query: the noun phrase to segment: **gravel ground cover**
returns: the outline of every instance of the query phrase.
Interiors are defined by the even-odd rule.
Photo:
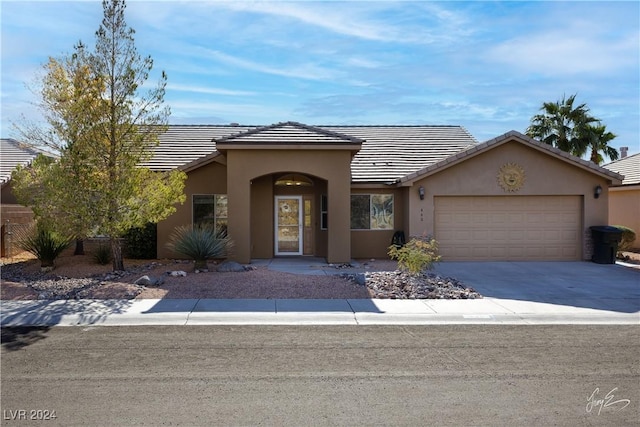
[[[55,270],[48,272],[41,272],[37,261],[33,259],[3,261],[0,298],[4,300],[63,299],[100,299],[196,298],[233,299],[237,298],[280,299],[286,298],[355,299],[369,298],[414,299],[428,298],[465,299],[482,298],[479,294],[455,279],[442,277],[428,272],[418,276],[412,276],[397,270],[395,262],[384,260],[369,261],[357,264],[361,272],[344,272],[348,265],[327,266],[328,275],[302,275],[272,271],[264,267],[249,266],[240,272],[216,272],[216,264],[210,263],[208,271],[195,273],[191,262],[168,260],[125,260],[126,271],[110,272],[111,267],[95,264],[90,256],[65,256],[58,259]],[[151,285],[135,284],[143,276],[147,276],[157,283]],[[187,276],[169,274],[176,271],[184,271]]]

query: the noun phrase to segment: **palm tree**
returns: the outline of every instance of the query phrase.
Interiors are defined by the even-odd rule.
[[[619,156],[618,152],[619,151],[607,144],[618,136],[610,132],[606,131],[606,125],[598,123],[597,125],[589,125],[586,130],[587,132],[586,136],[589,142],[589,147],[591,151],[591,155],[590,160],[599,165],[604,159],[600,152],[613,161],[617,160]]]
[[[545,102],[540,110],[544,112],[532,117],[530,126],[526,130],[527,135],[577,156],[581,156],[585,154],[589,145],[587,127],[599,120],[589,115],[589,109],[584,103],[574,107],[576,94],[556,102]]]

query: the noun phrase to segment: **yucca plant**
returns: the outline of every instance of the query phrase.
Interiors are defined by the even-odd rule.
[[[101,265],[106,265],[111,262],[112,258],[111,248],[108,246],[100,244],[94,253],[93,256],[95,262]]]
[[[33,226],[28,228],[22,229],[15,233],[16,243],[20,248],[33,254],[41,263],[41,268],[46,269],[54,267],[55,259],[68,247],[72,240],[70,237],[64,236],[45,227],[41,226]]]
[[[181,226],[176,228],[169,238],[168,248],[195,261],[195,269],[203,269],[207,267],[207,259],[227,257],[233,243],[226,237],[226,233],[216,233],[212,226],[206,225],[196,225],[194,226]]]

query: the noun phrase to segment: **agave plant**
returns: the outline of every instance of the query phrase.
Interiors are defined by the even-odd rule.
[[[196,269],[202,269],[206,268],[208,259],[215,258],[223,258],[227,256],[232,246],[232,242],[227,238],[225,233],[216,233],[212,226],[206,225],[195,225],[193,226],[181,226],[176,228],[170,237],[167,247],[173,251],[194,260]]]
[[[22,249],[33,254],[41,263],[41,268],[46,269],[53,268],[55,259],[68,247],[72,240],[71,238],[62,235],[42,226],[33,226],[16,232],[16,243]]]

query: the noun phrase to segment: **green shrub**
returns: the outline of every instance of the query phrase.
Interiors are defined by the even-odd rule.
[[[95,262],[101,265],[106,265],[110,263],[112,259],[111,247],[100,244],[93,255]]]
[[[41,263],[41,268],[53,268],[55,259],[68,247],[72,240],[71,238],[67,237],[41,226],[35,226],[20,230],[15,233],[16,243],[20,248],[33,254]]]
[[[212,227],[208,225],[198,225],[196,226],[181,226],[176,228],[169,239],[168,248],[195,261],[195,269],[201,269],[206,268],[208,259],[217,258],[226,258],[232,246],[232,242],[227,238],[225,233],[216,233]]]
[[[616,225],[614,226],[622,231],[622,239],[618,246],[618,251],[629,251],[632,247],[633,243],[636,238],[636,234],[634,230],[630,228],[625,226]]]
[[[146,226],[137,228],[130,228],[124,237],[127,257],[134,259],[153,259],[157,258],[157,224],[153,223],[148,223]]]
[[[389,246],[388,251],[388,255],[393,259],[398,260],[398,267],[403,270],[415,275],[419,274],[423,271],[432,269],[434,263],[440,261],[441,257],[438,254],[438,245],[436,240],[431,237],[412,237],[408,243],[401,247],[394,245]]]

